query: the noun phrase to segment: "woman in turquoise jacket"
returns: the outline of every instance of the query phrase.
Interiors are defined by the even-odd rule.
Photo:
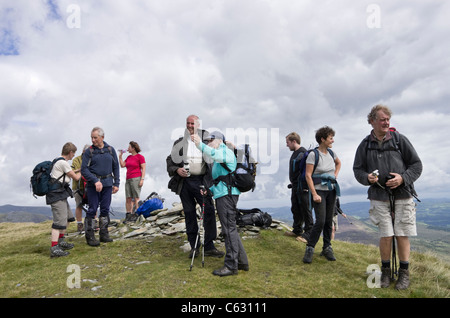
[[[241,241],[236,222],[237,204],[240,192],[237,188],[231,186],[231,191],[225,181],[219,181],[209,188],[211,191],[216,202],[216,207],[225,241],[226,254],[223,267],[213,271],[214,275],[222,276],[237,275],[239,269],[247,271],[249,270],[247,255]],[[216,131],[212,133],[204,140],[208,142],[208,145],[204,144],[198,135],[192,135],[192,139],[196,145],[202,152],[205,155],[215,161],[212,168],[212,178],[216,181],[219,177],[228,175],[228,171],[220,164],[224,162],[231,172],[236,169],[237,161],[233,151],[228,148],[225,144],[225,139],[222,133]]]

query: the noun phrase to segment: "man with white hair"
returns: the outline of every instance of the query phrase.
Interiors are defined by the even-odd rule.
[[[120,183],[120,170],[117,155],[113,147],[108,144],[104,141],[104,133],[103,129],[99,127],[94,127],[91,133],[92,146],[83,153],[81,172],[87,182],[86,188],[89,207],[85,219],[85,233],[87,244],[91,246],[97,246],[101,243],[95,239],[93,223],[98,208],[100,205],[99,225],[100,229],[99,233],[101,242],[112,242],[108,232],[108,226],[110,221],[109,214],[112,196],[113,194],[118,192]]]

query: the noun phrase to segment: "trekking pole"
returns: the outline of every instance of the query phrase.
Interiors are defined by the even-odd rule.
[[[340,207],[336,206],[336,211],[340,214],[352,225],[354,224],[347,218],[347,217]]]
[[[204,231],[203,226],[204,206],[204,196],[202,193],[202,209],[200,219],[200,226],[198,227],[198,231],[195,244],[190,267],[190,271],[192,271],[193,264],[195,256],[196,256],[197,248],[201,231],[205,232]],[[203,244],[202,251],[202,267],[204,267],[204,232],[203,235],[203,243],[201,242],[202,246]],[[202,184],[200,187],[201,191],[204,190],[205,192],[205,188]]]
[[[395,222],[395,197],[391,189],[387,187],[383,187],[377,180],[377,185],[383,189],[386,190],[389,196],[392,224],[394,230]],[[392,281],[394,279],[394,275],[398,275],[397,270],[396,249],[396,243],[395,232],[393,236],[392,251],[392,256],[391,273],[391,277]],[[380,173],[376,170],[372,172],[372,175],[378,177]],[[387,177],[387,181],[388,180],[395,177],[391,175]]]
[[[192,258],[190,266],[190,271],[192,271],[193,264],[197,248],[198,241],[199,235],[199,233],[197,233],[196,241],[195,244]]]
[[[204,220],[205,201],[206,190],[204,186],[205,185],[200,185],[201,195],[202,193],[202,199],[201,218],[202,236],[202,267],[204,267],[204,250],[205,246],[204,245],[205,241],[205,237]]]
[[[392,245],[392,268],[391,279],[394,280],[394,275],[397,275],[397,269],[396,248],[396,240],[395,233],[394,233]],[[394,228],[395,224],[395,197],[390,189],[388,190],[390,203],[391,212],[391,216],[393,228]]]

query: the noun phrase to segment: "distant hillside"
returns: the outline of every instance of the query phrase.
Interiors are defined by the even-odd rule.
[[[43,207],[14,206],[14,205],[5,205],[0,207],[0,223],[7,222],[16,223],[20,223],[29,222],[38,223],[52,219],[52,214],[50,208],[45,206]]]
[[[34,214],[41,214],[50,216],[52,215],[50,206],[24,206],[6,205],[2,205],[4,206],[0,206],[0,214],[4,214],[14,212],[26,212]]]
[[[50,206],[22,206],[8,205],[0,206],[0,223],[6,222],[19,223],[23,223],[27,222],[38,223],[52,219],[52,214]],[[125,214],[118,209],[113,207],[113,217],[120,219],[120,218],[124,218]]]
[[[17,223],[22,223],[27,222],[38,223],[53,219],[51,218],[53,217],[42,214],[21,211],[17,211],[15,212],[1,213],[0,216],[0,223],[6,222]]]
[[[416,213],[416,219],[418,223],[422,223],[439,230],[450,231],[450,199],[425,199],[421,202],[417,202]],[[370,205],[369,201],[365,201],[363,202],[356,202],[341,204],[341,208],[347,216],[359,219],[365,219],[369,216],[368,212]],[[261,209],[270,213],[275,218],[290,223],[292,222],[292,214],[290,210],[290,206],[285,206],[285,207]]]

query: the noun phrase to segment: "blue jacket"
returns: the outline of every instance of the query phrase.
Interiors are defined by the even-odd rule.
[[[230,170],[233,171],[236,169],[237,163],[236,157],[233,152],[225,144],[221,144],[218,149],[212,148],[208,146],[203,143],[199,143],[199,148],[203,154],[215,161],[212,167],[212,176],[213,180],[217,179],[218,177],[227,175],[228,171],[219,163],[225,163]],[[221,181],[216,185],[214,185],[209,188],[213,194],[213,198],[216,199],[228,195],[228,188],[226,182]],[[231,195],[240,195],[241,193],[236,187],[232,187]]]
[[[120,170],[117,155],[113,147],[104,142],[104,147],[100,150],[98,147],[92,146],[85,151],[82,159],[81,174],[87,181],[87,186],[94,186],[95,183],[100,180],[105,188],[113,186],[119,187],[120,183]]]

